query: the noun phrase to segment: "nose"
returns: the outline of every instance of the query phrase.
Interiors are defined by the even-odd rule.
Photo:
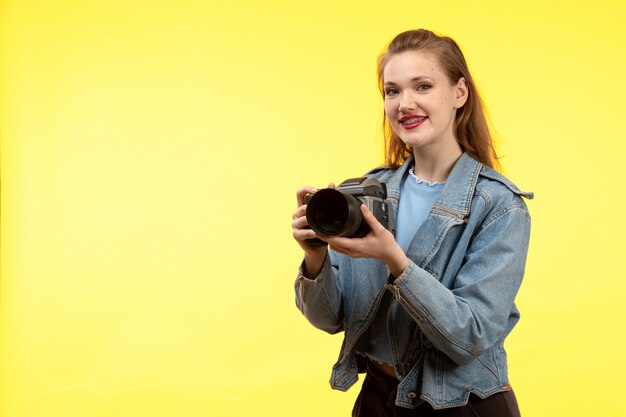
[[[400,97],[399,106],[398,108],[399,112],[404,113],[410,112],[414,110],[415,110],[416,106],[412,96],[409,92],[403,92]]]

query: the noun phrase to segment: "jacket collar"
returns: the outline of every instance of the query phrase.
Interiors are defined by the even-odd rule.
[[[482,168],[482,164],[474,159],[466,153],[463,153],[456,162],[436,203],[435,206],[451,212],[461,217],[466,217],[470,211],[471,202],[478,179],[479,174]],[[408,170],[414,164],[414,159],[411,154],[407,159],[393,174],[387,182],[388,196],[395,199],[399,199],[402,180]]]

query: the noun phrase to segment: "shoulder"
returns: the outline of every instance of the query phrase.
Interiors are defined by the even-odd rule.
[[[477,185],[477,190],[480,188],[494,192],[498,192],[506,194],[513,193],[511,194],[530,199],[534,199],[534,193],[521,191],[513,182],[500,173],[491,168],[483,165],[480,170]]]
[[[519,209],[527,216],[529,216],[528,209],[523,199],[533,199],[535,195],[531,192],[526,192],[521,190],[509,179],[500,173],[486,166],[482,166],[478,176],[475,191],[475,197],[482,197],[484,201],[489,216],[498,215],[515,209]]]
[[[367,171],[364,175],[370,178],[376,179],[381,182],[385,182],[397,171],[398,167],[393,167],[386,165],[380,166]]]

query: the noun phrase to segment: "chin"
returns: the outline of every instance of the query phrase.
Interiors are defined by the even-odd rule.
[[[408,146],[412,148],[421,148],[429,145],[433,142],[426,138],[404,138],[400,137],[401,140]]]

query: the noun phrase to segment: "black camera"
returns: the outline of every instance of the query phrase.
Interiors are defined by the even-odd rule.
[[[336,189],[326,188],[305,196],[307,223],[316,233],[323,236],[364,237],[369,233],[370,229],[360,210],[360,205],[365,204],[379,222],[395,235],[395,219],[391,205],[387,198],[386,184],[367,177],[349,179],[341,183]],[[307,239],[308,244],[326,244],[319,239]]]

